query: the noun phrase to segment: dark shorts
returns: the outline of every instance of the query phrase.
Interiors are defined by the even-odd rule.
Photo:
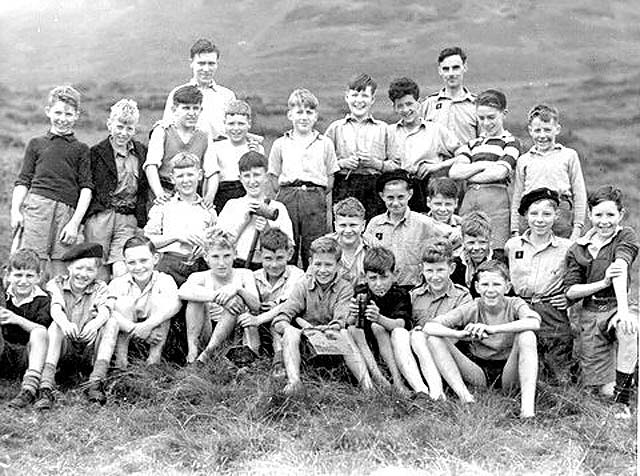
[[[507,360],[488,360],[477,357],[470,352],[469,349],[468,342],[464,341],[460,341],[455,345],[462,353],[474,363],[480,367],[485,376],[488,387],[501,388],[503,371],[506,364]]]
[[[18,325],[8,325],[2,326],[2,336],[5,342],[20,345],[24,345],[28,344],[30,337],[30,333],[25,330]]]

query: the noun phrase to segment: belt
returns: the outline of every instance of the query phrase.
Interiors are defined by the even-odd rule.
[[[281,184],[280,187],[285,188],[296,188],[301,190],[305,190],[315,188],[325,189],[327,187],[310,182],[304,181],[294,181],[294,182],[286,184]]]
[[[546,303],[548,303],[552,298],[563,295],[561,294],[563,293],[558,293],[548,296],[535,296],[527,297],[521,296],[521,300],[522,299],[529,304]]]
[[[123,206],[114,206],[113,208],[116,213],[123,215],[134,215],[136,211],[135,207]]]
[[[467,189],[471,189],[478,190],[484,188],[490,188],[494,187],[503,188],[507,189],[507,185],[503,183],[481,183],[477,184],[473,183],[474,184],[467,184]]]

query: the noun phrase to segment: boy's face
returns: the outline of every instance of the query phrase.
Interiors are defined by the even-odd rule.
[[[457,199],[445,197],[441,194],[436,194],[435,196],[427,198],[427,205],[430,209],[433,218],[439,222],[445,223],[449,223],[457,206]]]
[[[69,274],[69,281],[73,290],[78,291],[82,291],[96,279],[98,271],[98,263],[96,258],[82,258],[73,261],[67,265],[67,267]]]
[[[76,108],[62,101],[56,101],[51,105],[46,107],[45,110],[46,114],[50,121],[51,127],[50,129],[52,133],[59,135],[67,135],[72,133],[75,125],[79,117],[79,113]]]
[[[209,85],[213,80],[218,67],[218,54],[214,52],[207,53],[196,54],[192,59],[190,64],[194,77],[199,85]]]
[[[420,103],[410,94],[409,94],[397,99],[393,102],[394,110],[400,117],[404,125],[414,125],[420,118]]]
[[[590,209],[589,215],[593,228],[595,228],[599,236],[603,239],[608,239],[615,234],[616,230],[624,216],[624,210],[619,210],[615,202],[610,200],[599,203]]]
[[[389,182],[384,186],[383,190],[380,194],[381,199],[383,200],[388,211],[392,215],[397,217],[402,216],[406,213],[409,201],[412,196],[412,189],[411,191],[405,181],[395,181]]]
[[[249,198],[260,198],[262,197],[264,185],[267,177],[266,170],[261,167],[254,167],[248,170],[240,172],[240,180]]]
[[[457,89],[463,85],[464,74],[468,68],[466,64],[459,55],[451,55],[442,60],[438,67],[438,72],[446,87],[453,89]]]
[[[317,119],[317,110],[304,106],[295,106],[290,108],[287,114],[288,119],[292,122],[294,130],[301,133],[308,133],[312,131]]]
[[[107,120],[107,128],[114,144],[119,147],[125,147],[131,141],[135,134],[137,124],[132,121],[123,121],[117,118]]]
[[[148,283],[159,260],[159,253],[152,253],[148,246],[142,245],[129,248],[124,252],[124,260],[127,270],[132,276],[135,282],[139,284],[144,284]]]
[[[185,167],[183,168],[174,168],[171,174],[177,192],[184,196],[191,196],[196,193],[198,184],[202,176],[202,170],[197,167]]]
[[[372,106],[375,101],[375,95],[371,90],[371,86],[367,86],[364,90],[358,91],[350,89],[345,93],[345,100],[349,108],[350,113],[356,118],[360,119],[369,115]]]
[[[490,252],[490,239],[484,236],[474,236],[463,234],[463,247],[465,251],[474,263],[480,263],[489,257]]]
[[[343,246],[352,246],[358,243],[364,231],[365,227],[364,219],[358,217],[342,216],[337,215],[334,222],[335,229],[339,243]]]
[[[40,279],[40,273],[33,269],[27,269],[29,268],[21,269],[11,268],[7,277],[7,282],[11,287],[16,296],[21,297],[29,296],[33,292],[34,288],[38,283]]]
[[[293,249],[279,249],[274,251],[263,248],[261,251],[262,265],[267,276],[274,279],[278,278],[284,274],[288,262],[292,255]]]
[[[173,110],[174,122],[178,127],[189,129],[195,128],[197,124],[201,111],[201,104],[175,104],[172,109]]]
[[[367,284],[372,293],[376,296],[381,297],[387,294],[390,289],[395,281],[395,274],[389,270],[382,273],[377,273],[373,271],[366,271],[365,276]]]
[[[478,122],[480,127],[481,135],[487,137],[491,137],[500,136],[504,130],[503,125],[506,112],[490,106],[480,105],[476,109]]]
[[[527,217],[528,227],[531,229],[533,234],[540,236],[544,236],[550,233],[557,218],[557,211],[553,204],[550,200],[540,200],[530,205],[527,212]]]
[[[318,283],[322,285],[328,284],[334,279],[337,274],[339,267],[338,261],[334,255],[330,253],[316,253],[312,255],[310,266],[312,267],[314,275]]]
[[[504,299],[504,297],[510,288],[509,281],[505,280],[504,276],[500,272],[488,271],[482,271],[479,275],[475,285],[477,291],[485,305],[492,307],[500,304]]]
[[[225,133],[232,143],[241,143],[245,140],[251,125],[249,118],[247,116],[240,114],[227,114],[225,117]]]
[[[547,121],[542,121],[539,117],[535,117],[528,126],[529,132],[534,144],[540,152],[545,152],[551,150],[555,145],[557,136],[560,134],[561,127],[555,120]]]
[[[431,292],[438,294],[444,292],[448,287],[450,276],[456,266],[446,261],[442,261],[434,263],[424,262],[422,264],[422,272],[428,287],[430,288]]]
[[[234,258],[235,257],[234,250],[230,248],[218,246],[215,246],[209,250],[206,256],[206,260],[209,267],[214,275],[219,278],[224,278],[228,277],[232,269]]]

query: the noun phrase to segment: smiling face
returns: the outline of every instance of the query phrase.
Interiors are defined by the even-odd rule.
[[[506,112],[491,106],[479,105],[476,109],[477,117],[482,137],[496,137],[501,135],[504,131],[504,119]]]
[[[140,246],[136,246],[126,249],[124,253],[124,262],[128,271],[139,286],[144,287],[151,279],[154,270],[159,260],[159,254],[151,252],[148,246],[144,245]]]
[[[462,87],[463,84],[464,74],[467,70],[467,66],[466,64],[459,55],[452,55],[443,59],[438,68],[438,72],[445,86],[450,89],[456,89]]]
[[[478,264],[487,259],[490,253],[490,241],[488,237],[482,236],[474,236],[463,234],[463,247],[468,256],[474,263]]]
[[[403,124],[410,127],[416,125],[420,119],[420,103],[411,93],[393,101],[394,110],[400,117]]]
[[[526,216],[527,218],[528,226],[532,233],[538,236],[545,236],[551,233],[552,228],[558,216],[556,207],[554,205],[550,200],[541,200],[531,204],[528,209]]]
[[[496,271],[483,271],[479,273],[475,286],[478,293],[481,299],[486,306],[495,308],[501,305],[504,301],[504,297],[510,288],[510,284],[500,272]]]
[[[201,53],[194,55],[190,64],[193,74],[193,76],[198,84],[203,86],[210,85],[214,78],[218,68],[219,58],[217,52],[209,52],[207,53]]]
[[[243,114],[227,114],[225,117],[225,132],[230,141],[234,144],[240,144],[244,143],[251,125],[249,118]]]
[[[287,116],[289,120],[290,120],[295,131],[301,134],[307,134],[311,132],[317,120],[317,110],[304,106],[294,106],[289,109]]]
[[[368,287],[375,296],[380,297],[385,296],[391,288],[395,281],[395,274],[389,270],[382,273],[378,273],[373,271],[365,271],[365,277]]]
[[[57,135],[68,135],[72,133],[79,116],[78,110],[74,107],[62,101],[57,101],[45,108],[45,112],[50,121],[51,126],[50,131]]]
[[[67,265],[69,276],[69,280],[72,290],[76,292],[82,292],[96,279],[99,268],[97,258],[82,258],[73,261]]]
[[[192,104],[185,104],[179,103],[172,107],[174,122],[178,128],[192,129],[196,127],[202,109],[200,104],[196,103]]]
[[[117,118],[107,120],[107,128],[114,144],[118,147],[125,148],[133,138],[136,132],[136,123],[132,121],[124,121]]]
[[[445,291],[448,287],[451,273],[454,271],[455,265],[446,261],[434,262],[436,263],[424,262],[422,264],[422,271],[424,279],[432,293],[439,294]]]
[[[408,188],[408,184],[402,180],[387,182],[380,195],[389,213],[392,217],[399,218],[405,215],[408,207],[408,204],[412,196],[413,192]]]
[[[375,95],[371,90],[371,86],[367,86],[364,90],[357,91],[353,89],[349,89],[345,94],[345,100],[349,108],[350,113],[357,119],[361,119],[366,117],[370,114],[371,108],[375,100]]]
[[[603,201],[592,207],[589,212],[589,217],[593,226],[601,240],[605,240],[610,238],[614,235],[624,216],[624,210],[619,210],[615,202],[610,200]]]
[[[26,268],[22,269],[11,268],[7,276],[7,283],[10,285],[13,292],[18,298],[23,298],[29,296],[33,291],[40,279],[40,273],[33,269]]]
[[[430,208],[432,216],[436,221],[444,223],[449,223],[457,206],[457,199],[445,197],[441,194],[436,194],[435,196],[427,198],[427,206]]]
[[[206,253],[206,261],[214,276],[220,279],[225,279],[229,277],[233,268],[232,268],[235,255],[234,250],[230,248],[219,246],[214,246]]]
[[[334,226],[337,235],[337,239],[340,245],[348,248],[353,247],[358,245],[365,228],[365,222],[363,218],[357,217],[336,215],[334,222]]]
[[[199,181],[202,177],[202,170],[197,167],[183,167],[179,168],[174,168],[171,174],[177,192],[184,197],[191,197],[197,192],[197,188]]]
[[[540,120],[540,117],[534,117],[528,126],[528,129],[531,137],[534,144],[540,152],[546,152],[552,149],[556,143],[556,139],[560,132],[561,128],[559,124],[555,120],[547,121]]]
[[[263,167],[253,167],[248,170],[240,172],[240,180],[245,190],[248,197],[257,199],[261,199],[263,196],[263,191],[267,176],[266,171]]]
[[[332,282],[336,277],[339,267],[339,263],[334,254],[330,253],[316,253],[312,255],[310,266],[317,282],[321,285],[326,285]]]
[[[278,279],[283,275],[286,269],[287,263],[291,257],[294,249],[277,249],[275,251],[263,248],[261,251],[262,266],[267,276],[272,279]]]

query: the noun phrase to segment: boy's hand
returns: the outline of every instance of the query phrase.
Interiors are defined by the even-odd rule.
[[[582,230],[581,228],[574,228],[570,236],[570,241],[575,242],[581,236]]]
[[[226,305],[238,292],[238,287],[232,284],[228,284],[216,290],[212,301],[222,306]]]
[[[15,317],[14,313],[10,311],[3,307],[0,307],[0,325],[4,325],[15,324]]]
[[[419,163],[416,173],[417,177],[421,180],[425,179],[429,174],[431,172],[430,167],[430,165],[424,162],[420,164]]]
[[[257,216],[256,219],[255,223],[255,227],[258,232],[262,232],[269,227],[268,226],[268,221],[265,217],[259,216]]]
[[[172,197],[172,193],[164,191],[163,192],[163,193],[155,196],[153,204],[161,206],[168,202]]]
[[[338,164],[341,169],[352,170],[356,169],[358,166],[359,162],[358,158],[354,156],[350,156],[350,157],[342,159],[339,160]]]
[[[554,296],[548,300],[550,305],[557,309],[564,310],[566,310],[568,306],[568,302],[565,295],[564,294],[560,294],[555,296]]]
[[[245,308],[243,300],[236,296],[236,297],[227,302],[226,306],[225,306],[232,314],[237,315],[242,314],[245,310]]]
[[[89,321],[84,327],[78,336],[77,339],[85,343],[90,344],[94,342],[97,336],[99,328],[95,325],[95,321]]]
[[[631,335],[636,333],[638,329],[637,321],[633,315],[629,313],[617,313],[610,321],[607,330],[615,329],[617,333]]]
[[[201,234],[192,233],[181,237],[177,240],[187,244],[196,247],[206,248],[206,242],[205,238],[200,235]]]
[[[18,210],[14,211],[15,210],[12,210],[10,219],[11,227],[12,230],[15,230],[23,226],[24,220],[23,214]]]
[[[490,332],[490,328],[486,324],[478,323],[468,323],[464,330],[468,333],[468,335],[471,339],[475,339],[480,340],[489,336]]]
[[[208,210],[214,210],[215,212],[214,197],[208,195],[204,197],[203,198],[203,203]]]
[[[609,265],[605,272],[605,282],[607,285],[611,285],[613,279],[619,277],[624,276],[626,272],[626,265],[616,261],[615,261]]]
[[[146,341],[151,345],[155,345],[159,344],[162,340],[163,336],[163,332],[160,328],[159,326],[152,329],[150,334]]]
[[[249,313],[242,313],[238,318],[237,322],[243,327],[254,327],[258,326],[258,322],[257,317]]]
[[[131,336],[136,338],[142,340],[146,341],[149,337],[153,329],[151,327],[147,326],[145,322],[142,322],[135,325],[131,333]]]
[[[365,167],[378,169],[379,167],[379,162],[377,159],[373,159],[368,152],[359,152],[358,154],[358,158],[359,164]]]
[[[60,324],[59,325],[64,335],[68,338],[75,341],[79,339],[79,334],[78,329],[76,324],[67,321],[67,322]]]
[[[365,313],[365,315],[366,319],[374,323],[380,324],[381,317],[382,317],[379,311],[380,311],[377,305],[373,302],[371,302],[367,307]]]
[[[355,297],[350,298],[349,309],[349,318],[353,319],[355,323],[356,318],[357,319],[359,311],[359,308],[357,303]]]
[[[276,301],[268,301],[266,302],[262,302],[260,306],[261,313],[262,312],[266,312],[272,309],[277,305]]]
[[[66,245],[73,245],[76,241],[78,233],[78,227],[75,222],[69,221],[63,228],[60,235],[60,242]]]

